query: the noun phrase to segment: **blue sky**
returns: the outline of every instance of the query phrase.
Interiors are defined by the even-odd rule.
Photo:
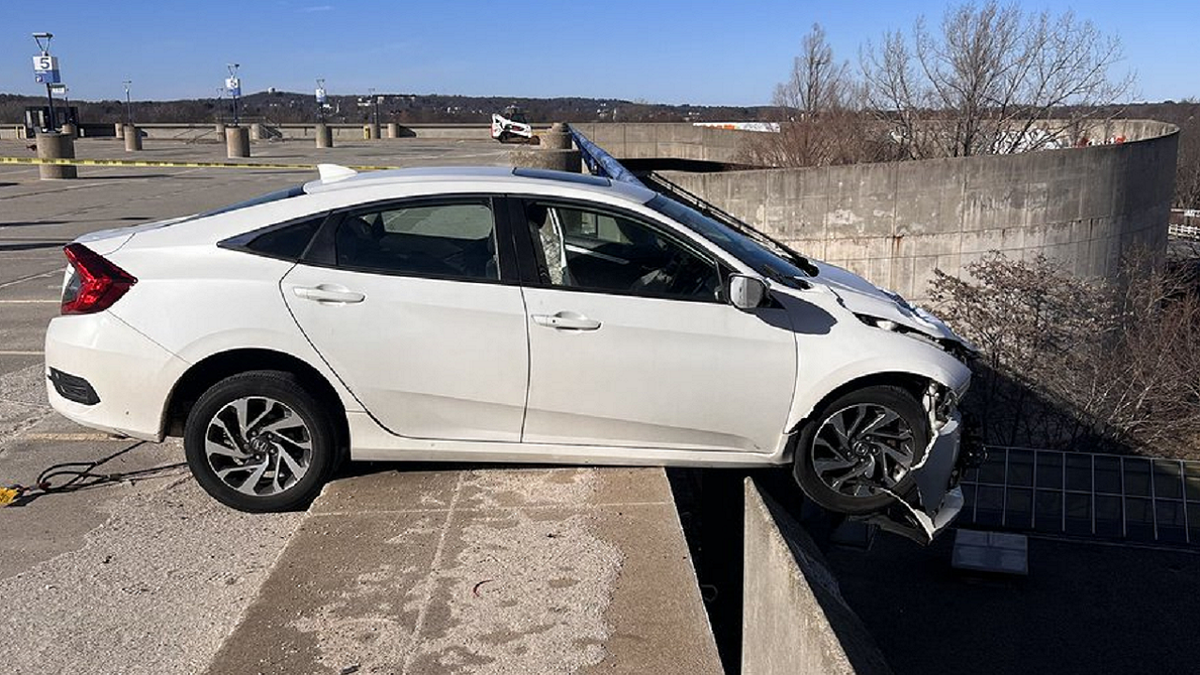
[[[844,0],[641,2],[622,0],[576,3],[525,0],[390,2],[338,0],[207,0],[203,3],[131,0],[124,2],[58,0],[48,12],[27,4],[9,4],[0,25],[0,93],[45,93],[33,80],[31,57],[38,52],[30,33],[49,30],[71,98],[123,98],[122,80],[130,79],[134,100],[214,96],[226,75],[226,62],[239,62],[245,92],[274,88],[311,92],[317,77],[324,77],[330,94],[358,94],[372,87],[381,92],[548,97],[559,96],[607,97],[669,103],[754,105],[769,103],[774,85],[785,77],[802,38],[814,21],[823,24],[838,57],[856,62],[859,46],[890,28],[908,28],[919,14],[938,21],[947,3],[921,0],[903,3]],[[1074,11],[1122,40],[1126,57],[1122,66],[1138,73],[1136,100],[1200,98],[1200,41],[1194,32],[1200,9],[1195,0],[1162,0],[1074,3],[1054,1],[1020,4],[1030,10]]]

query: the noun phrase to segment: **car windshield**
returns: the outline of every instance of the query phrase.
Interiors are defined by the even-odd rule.
[[[810,265],[804,259],[792,260],[793,254],[789,251],[775,252],[767,245],[689,207],[662,195],[658,195],[645,205],[650,208],[688,226],[703,237],[748,265],[761,275],[791,286],[800,286],[799,280],[810,276],[800,265]]]

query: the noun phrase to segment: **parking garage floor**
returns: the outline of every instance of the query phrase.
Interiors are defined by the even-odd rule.
[[[115,438],[73,425],[45,405],[41,343],[46,323],[57,314],[65,244],[80,234],[205,210],[310,179],[311,171],[178,168],[80,167],[76,181],[38,181],[36,166],[0,166],[0,485],[33,483],[42,469],[61,462],[107,461],[96,471],[129,475],[129,479],[20,500],[0,510],[0,660],[9,672],[229,673],[368,672],[719,672],[720,667],[666,478],[661,470],[356,464],[329,486],[307,513],[247,515],[230,510],[209,499],[189,478],[177,440],[154,444]],[[309,142],[258,143],[250,161],[389,165],[506,164],[509,150],[491,142],[409,139],[342,144],[319,155]],[[78,141],[81,158],[129,158],[180,161],[223,161],[224,146],[148,140],[142,153],[126,153],[114,138]],[[0,141],[0,156],[34,156],[23,141]]]

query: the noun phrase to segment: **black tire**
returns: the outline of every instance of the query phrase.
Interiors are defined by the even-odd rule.
[[[262,370],[243,373],[223,379],[209,388],[189,411],[184,432],[185,455],[191,471],[203,489],[221,503],[245,512],[272,512],[289,511],[307,507],[336,469],[340,459],[337,428],[327,408],[304,387],[295,375],[283,371]],[[227,457],[218,453],[209,454],[209,438],[239,453],[255,448],[263,448],[262,461],[268,468],[249,484],[258,466],[251,457]],[[250,429],[250,433],[228,428],[237,424],[239,406],[260,420],[276,420],[280,424],[240,425]],[[218,467],[235,481],[244,476],[244,484],[253,494],[240,491],[218,475]],[[277,455],[286,450],[293,466],[302,466],[306,469],[297,477]],[[275,481],[260,491],[254,488],[266,480]],[[279,486],[280,477],[289,484]],[[271,426],[281,426],[279,431],[270,430]]]
[[[913,477],[907,472],[892,485],[885,485],[881,474],[888,470],[887,461],[895,468],[897,460],[878,445],[889,441],[874,437],[867,444],[866,456],[859,457],[850,452],[834,452],[829,441],[832,427],[822,431],[828,421],[833,426],[833,418],[842,415],[853,417],[857,410],[872,410],[876,406],[888,409],[898,416],[895,429],[902,429],[901,423],[909,429],[910,441],[895,441],[891,448],[898,453],[911,452],[910,466],[919,462],[927,449],[931,433],[926,412],[912,394],[902,388],[890,386],[870,386],[843,395],[821,407],[801,431],[793,458],[793,477],[808,497],[827,510],[849,515],[863,515],[883,510],[894,502],[894,498],[880,489],[885,488],[890,492],[903,497],[911,496],[917,489]],[[845,470],[850,474],[870,461],[871,475],[846,479],[847,489],[872,491],[867,494],[851,495],[828,484],[816,467],[816,462],[835,463],[840,460],[859,462]],[[826,472],[826,477],[839,475],[835,472]],[[822,440],[817,448],[819,431]]]

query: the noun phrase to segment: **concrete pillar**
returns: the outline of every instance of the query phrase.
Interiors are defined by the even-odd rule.
[[[540,142],[541,146],[548,149],[568,149],[572,148],[572,136],[567,132],[562,130],[566,126],[560,123],[556,123],[549,131],[539,134]]]
[[[36,138],[37,152],[39,159],[75,159],[72,136],[62,133],[44,133],[38,132]],[[39,165],[40,179],[71,179],[77,177],[77,168],[72,165]]]
[[[129,152],[142,150],[142,140],[140,131],[135,125],[126,125],[124,128],[124,139],[125,151]]]
[[[363,126],[363,134],[364,139],[372,140],[376,140],[380,138],[380,125],[372,123]]]
[[[79,137],[77,125],[70,123],[64,123],[61,129],[62,133],[66,134],[70,136],[74,139]]]
[[[580,151],[573,149],[560,149],[548,148],[542,149],[526,148],[513,151],[510,156],[514,166],[520,167],[537,168],[580,173],[582,169],[582,159]]]
[[[265,136],[263,125],[260,123],[252,123],[250,126],[250,140],[255,141],[264,140]]]
[[[250,152],[249,133],[247,128],[243,127],[226,127],[226,134],[227,158],[239,158],[250,157]]]
[[[115,134],[115,138],[119,139],[123,138],[123,132],[124,124],[119,122],[114,124]]]
[[[226,141],[226,125],[220,122],[214,124],[214,130],[216,137],[218,141]]]
[[[400,125],[397,123],[389,123],[386,125],[387,131],[387,138],[391,139],[395,139],[400,137]]]
[[[316,136],[316,148],[328,148],[333,147],[333,140],[332,129],[325,123],[318,123],[315,130]]]

